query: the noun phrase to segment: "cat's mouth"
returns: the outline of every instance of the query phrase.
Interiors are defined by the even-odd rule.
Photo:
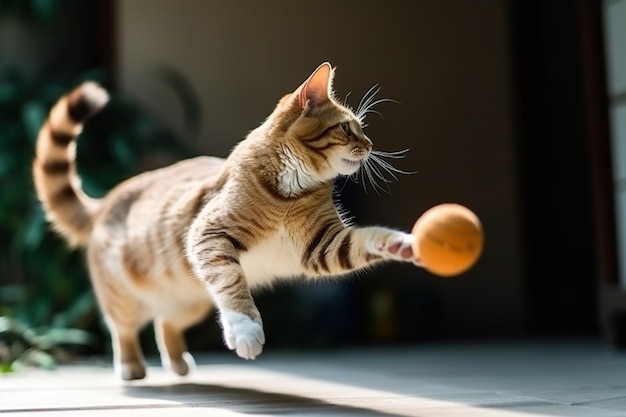
[[[341,166],[338,172],[343,175],[350,175],[356,172],[361,166],[365,158],[360,159],[356,159],[340,158]]]
[[[361,159],[357,160],[353,160],[345,158],[342,158],[342,162],[346,164],[348,166],[352,168],[356,168],[360,167],[362,161]]]

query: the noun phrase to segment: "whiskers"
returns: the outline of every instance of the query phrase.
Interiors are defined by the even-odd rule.
[[[417,171],[406,171],[395,167],[386,159],[403,159],[409,150],[408,148],[400,151],[390,152],[372,150],[368,158],[364,161],[356,175],[362,177],[362,187],[367,194],[367,181],[371,184],[372,188],[379,196],[381,192],[390,194],[389,184],[394,181],[398,181],[398,175],[408,175],[415,174]]]
[[[377,105],[385,102],[389,102],[398,103],[398,101],[388,98],[384,98],[376,99],[376,95],[380,92],[380,88],[379,84],[375,84],[364,94],[359,103],[355,111],[356,116],[364,129],[368,125],[364,123],[368,114],[373,113],[378,115],[382,117],[382,114],[376,110],[372,108]]]
[[[387,159],[403,159],[410,150],[409,148],[400,151],[390,152],[372,150],[369,156],[363,161],[359,170],[345,179],[344,183],[339,191],[343,189],[348,181],[361,184],[365,192],[368,193],[368,184],[379,196],[382,193],[391,194],[389,184],[399,180],[398,175],[409,175],[417,173],[417,171],[407,171],[394,167]]]
[[[406,171],[395,167],[389,160],[400,159],[404,158],[409,151],[409,148],[392,152],[372,150],[369,155],[362,163],[358,171],[346,178],[344,183],[341,188],[342,190],[350,179],[354,183],[361,183],[363,188],[366,193],[368,192],[368,184],[379,196],[382,193],[391,194],[389,184],[399,180],[398,175],[409,175],[414,174],[418,171]],[[362,97],[354,113],[363,128],[367,127],[365,120],[368,114],[376,114],[382,117],[382,114],[373,108],[377,105],[386,102],[399,103],[398,101],[386,98],[375,98],[380,91],[380,84],[374,84]],[[347,101],[349,94],[344,98]]]

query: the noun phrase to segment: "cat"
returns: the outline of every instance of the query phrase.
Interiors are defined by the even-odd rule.
[[[86,120],[107,104],[109,94],[95,82],[85,82],[58,100],[38,134],[33,171],[36,192],[53,227],[74,246],[85,248],[89,272],[98,303],[111,334],[115,373],[124,380],[144,379],[146,370],[137,332],[152,320],[163,366],[185,376],[194,363],[186,347],[183,331],[200,320],[216,307],[226,347],[243,359],[254,359],[261,353],[265,340],[261,317],[250,291],[270,284],[275,279],[332,277],[343,276],[385,261],[401,261],[419,265],[411,234],[383,227],[360,227],[350,224],[334,200],[334,179],[353,175],[363,167],[372,176],[367,160],[375,157],[372,141],[363,133],[364,116],[371,111],[372,97],[356,112],[336,100],[332,86],[335,69],[325,61],[295,91],[284,96],[264,122],[237,144],[226,159],[204,156],[184,160],[167,167],[146,172],[120,183],[101,199],[90,198],[82,190],[75,163],[75,142]]]

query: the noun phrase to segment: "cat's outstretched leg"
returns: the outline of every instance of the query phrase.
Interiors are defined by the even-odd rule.
[[[195,304],[185,309],[181,309],[175,316],[161,317],[157,318],[154,323],[156,339],[164,368],[170,369],[177,374],[183,376],[188,374],[190,369],[194,367],[195,363],[192,355],[188,352],[184,336],[184,330],[204,318],[212,306],[208,302]]]
[[[303,264],[307,270],[307,275],[314,276],[342,275],[349,272],[361,269],[382,261],[399,261],[412,263],[419,266],[418,254],[414,254],[413,249],[415,237],[411,234],[383,227],[345,227],[340,232],[321,234],[304,249]],[[320,230],[329,230],[330,228],[322,226]]]
[[[413,264],[420,265],[418,258],[419,254],[414,254],[413,249],[416,237],[412,234],[379,227],[366,227],[354,229],[354,241],[363,245],[368,254],[379,257],[384,260],[394,260],[415,263]]]

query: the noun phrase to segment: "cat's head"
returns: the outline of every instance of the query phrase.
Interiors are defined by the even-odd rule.
[[[334,98],[332,83],[334,71],[329,63],[323,63],[292,93],[283,97],[270,119],[281,133],[281,144],[286,147],[286,152],[290,153],[290,157],[297,159],[294,163],[300,166],[311,175],[325,181],[341,175],[350,175],[356,173],[370,155],[373,145],[362,129],[362,122],[351,109],[343,105]]]
[[[387,182],[386,174],[394,177],[393,172],[400,172],[381,158],[387,157],[398,158],[404,153],[389,153],[373,151],[373,144],[363,131],[365,115],[373,111],[370,107],[386,99],[374,100],[377,86],[370,90],[363,98],[356,112],[336,99],[332,87],[334,71],[330,64],[326,62],[320,65],[296,90],[282,98],[274,111],[266,121],[265,125],[271,129],[271,137],[279,144],[284,167],[279,176],[279,188],[286,194],[296,194],[321,182],[326,182],[340,176],[350,176],[362,171],[376,189],[384,189],[376,183],[378,179]]]

